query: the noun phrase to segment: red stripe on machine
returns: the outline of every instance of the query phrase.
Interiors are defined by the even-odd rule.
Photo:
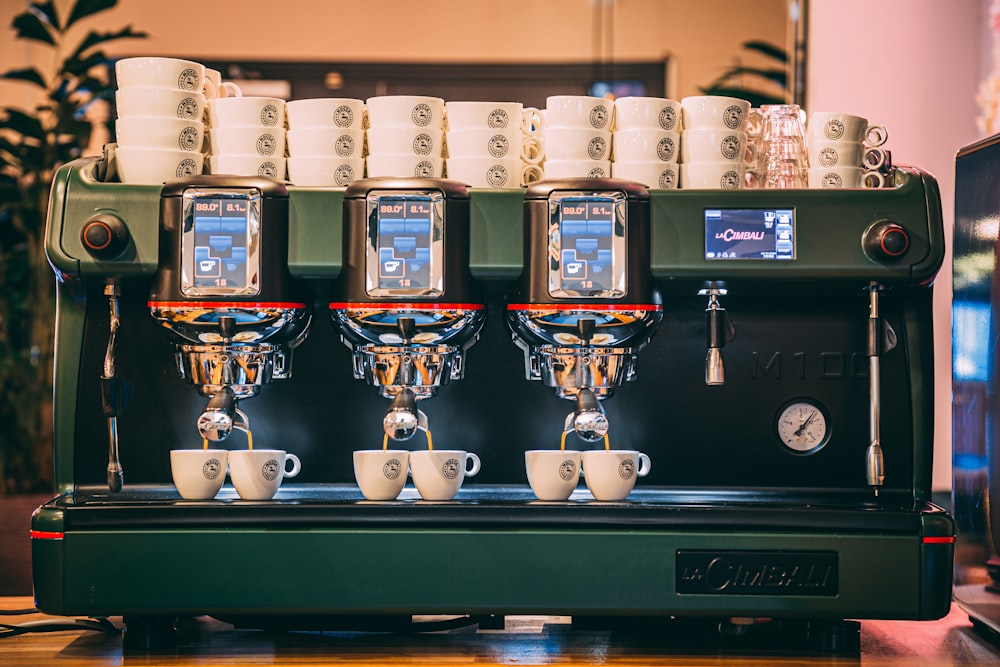
[[[558,303],[554,304],[508,304],[507,309],[513,311],[529,310],[584,311],[600,311],[604,310],[611,311],[662,311],[662,305],[658,304],[605,304],[575,303],[571,304],[563,303]]]
[[[954,544],[956,540],[955,536],[926,536],[921,539],[924,544]]]
[[[305,309],[307,304],[296,302],[262,302],[240,301],[148,301],[147,306],[151,308],[250,308],[269,309],[278,308],[282,309],[297,308]]]
[[[64,538],[64,533],[60,532],[30,530],[30,535],[31,539],[56,539],[60,540]]]
[[[428,302],[424,303],[418,302],[331,302],[328,308],[338,310],[367,310],[371,309],[388,310],[484,310],[484,304],[448,303]]]

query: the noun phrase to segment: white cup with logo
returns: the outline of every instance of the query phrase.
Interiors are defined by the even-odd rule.
[[[220,449],[185,449],[170,451],[171,472],[174,484],[183,498],[191,500],[204,500],[215,498],[225,481],[229,451]]]
[[[284,478],[297,476],[301,469],[301,463],[297,456],[284,450],[270,449],[235,450],[229,453],[230,478],[239,496],[245,500],[268,500],[276,494]],[[292,467],[288,469],[288,462]]]
[[[539,166],[522,162],[519,158],[490,158],[474,157],[472,158],[448,158],[445,162],[449,179],[456,180],[474,188],[516,188],[541,179],[543,172]]]
[[[214,99],[208,104],[210,124],[212,128],[232,126],[259,126],[284,129],[285,121],[285,101],[278,98],[254,96],[223,98]]]
[[[563,501],[569,498],[578,483],[581,473],[581,452],[572,450],[526,450],[525,455],[526,471],[530,487],[539,500],[548,501]]]
[[[681,128],[682,111],[680,102],[664,98],[652,97],[628,96],[615,99],[615,125],[616,131],[630,130],[659,130],[679,132]]]
[[[679,165],[681,189],[722,189],[726,190],[741,189],[745,187],[745,166],[742,162],[728,161],[713,162],[685,163]]]
[[[527,134],[534,134],[542,130],[543,120],[538,109],[533,107],[524,107],[521,103],[515,102],[451,101],[444,104],[448,131],[477,130],[518,129]]]
[[[861,143],[845,141],[817,141],[809,141],[808,149],[809,165],[813,167],[861,167],[866,149]]]
[[[374,501],[384,501],[396,499],[402,490],[408,477],[409,450],[378,449],[353,451],[353,457],[355,478],[365,498]]]
[[[884,126],[869,124],[867,119],[859,116],[838,112],[826,112],[821,111],[808,113],[807,133],[811,141],[844,141],[858,143],[863,143],[869,146],[882,146],[887,139],[887,132]]]
[[[682,163],[710,162],[729,161],[742,163],[748,158],[747,137],[746,132],[724,129],[693,129],[683,131],[680,155]]]
[[[632,490],[638,477],[645,477],[651,469],[651,462],[646,454],[632,450],[589,450],[582,453],[583,474],[588,488],[596,500],[605,501],[617,501],[624,500]]]
[[[381,127],[370,127],[366,133],[369,153],[381,155],[394,154],[409,154],[425,157],[442,157],[444,132],[439,128],[422,128],[413,126],[399,127]]]
[[[750,110],[750,102],[739,98],[722,96],[691,96],[681,99],[682,111],[682,122],[686,139],[686,133],[691,130],[702,129],[715,129],[744,131]]]
[[[365,136],[364,129],[338,128],[327,126],[318,126],[289,129],[286,134],[288,153],[292,157],[315,156],[325,156],[343,158],[362,158]]]
[[[285,180],[286,168],[286,158],[273,156],[263,156],[255,154],[220,154],[208,158],[210,173],[215,174],[221,174],[255,176],[261,176],[281,180]]]
[[[611,176],[611,160],[574,160],[546,159],[543,165],[544,178],[549,179],[572,178],[606,178]]]
[[[287,158],[288,180],[294,185],[308,187],[345,187],[353,181],[363,178],[364,174],[365,160],[361,158],[342,158],[338,156],[317,155],[298,156],[294,154]]]
[[[158,185],[167,181],[202,174],[204,157],[202,153],[175,149],[118,146],[115,152],[117,161],[119,177],[122,183]]]
[[[547,126],[544,132],[544,138],[546,158],[556,160],[590,160],[599,161],[610,160],[612,153],[612,135],[610,131],[585,128],[570,128],[558,126]]]
[[[677,189],[680,184],[680,165],[675,162],[663,162],[658,161],[612,162],[611,167],[611,173],[613,177],[632,181],[642,184],[651,189]]]
[[[116,91],[116,110],[119,118],[138,116],[149,117],[176,118],[186,120],[195,120],[201,122],[206,108],[206,97],[198,92],[180,90],[169,88],[137,87]]]
[[[386,176],[403,177],[434,178],[443,176],[444,158],[435,156],[425,156],[409,154],[369,154],[366,159],[367,176],[371,177]]]
[[[449,158],[522,158],[522,147],[528,137],[517,128],[471,129],[449,130],[446,134],[447,149]],[[534,137],[530,137],[533,142],[538,141]]]
[[[680,161],[681,134],[675,131],[645,128],[620,130],[615,132],[613,138],[614,145],[613,162],[642,162],[656,160],[675,163]]]
[[[223,126],[210,128],[209,135],[212,154],[218,156],[232,154],[251,155],[255,154],[265,157],[284,157],[285,153],[286,136],[284,127],[267,127],[260,125],[254,126]]]
[[[416,450],[410,454],[410,468],[413,482],[422,498],[426,500],[451,500],[461,488],[464,478],[474,476],[479,472],[481,465],[479,457],[475,453],[458,450],[435,450]]]
[[[367,98],[366,103],[369,124],[370,128],[383,127],[409,127],[443,129],[444,99],[427,96],[390,95]]]
[[[188,60],[164,57],[135,57],[118,60],[115,64],[116,85],[120,89],[139,87],[160,87],[201,93],[205,85],[205,68],[202,64]]]
[[[546,131],[552,127],[573,128],[585,128],[610,131],[613,127],[614,107],[614,102],[600,97],[564,95],[546,97],[545,120]]]
[[[204,138],[204,125],[201,121],[172,118],[141,116],[126,116],[118,119],[115,124],[115,133],[118,146],[172,149],[193,152],[201,152]]]
[[[808,169],[808,183],[810,188],[823,189],[845,189],[862,187],[862,178],[863,170],[859,167],[816,167]]]
[[[308,98],[289,101],[285,105],[288,124],[289,129],[296,130],[304,128],[317,128],[321,127],[360,130],[364,128],[365,106],[363,100],[350,98]]]

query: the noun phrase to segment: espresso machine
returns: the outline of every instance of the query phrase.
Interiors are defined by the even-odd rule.
[[[196,180],[155,187],[116,183],[104,158],[84,158],[62,167],[54,180],[45,247],[59,280],[55,401],[55,470],[59,495],[36,511],[31,530],[36,603],[45,613],[124,617],[126,648],[167,642],[179,617],[210,615],[245,628],[357,629],[418,628],[415,616],[446,614],[490,624],[516,614],[559,614],[591,627],[666,627],[681,618],[738,636],[777,626],[841,646],[859,633],[846,619],[934,619],[950,608],[954,521],[930,500],[933,383],[932,284],[945,254],[940,199],[934,178],[917,168],[897,167],[891,187],[875,190],[653,190],[614,178],[542,182],[525,189],[480,190],[428,179],[369,180],[341,189],[258,183],[261,225],[287,202],[287,247],[261,236],[261,251],[285,253],[288,273],[272,293],[262,263],[259,296],[169,293],[163,260],[184,247],[184,233],[161,231],[160,216],[183,222],[184,193],[193,190],[223,204],[230,184]],[[329,311],[333,325],[311,327],[295,349],[295,374],[259,391],[247,404],[256,444],[294,451],[303,466],[269,501],[241,501],[228,482],[213,500],[182,500],[170,480],[169,450],[202,445],[197,416],[210,412],[205,437],[242,423],[236,404],[268,377],[287,375],[287,356],[317,308]],[[410,486],[394,501],[365,501],[353,477],[352,453],[390,437],[417,449],[423,401],[432,394],[434,443],[479,454],[482,469],[449,501],[423,501]],[[560,448],[559,426],[576,449],[619,448],[645,452],[653,465],[624,501],[596,502],[582,481],[566,501],[538,501],[527,484],[524,450]],[[107,414],[98,389],[108,376],[132,380],[131,398]],[[115,419],[122,490],[107,486],[109,420]],[[99,221],[115,223],[115,252],[96,252],[87,229]],[[243,375],[220,358],[237,351],[235,365],[267,350],[272,356]],[[262,586],[260,564],[282,563],[281,585]],[[191,304],[191,316],[149,317],[164,314],[173,300]],[[208,564],[225,563],[223,576],[206,578]],[[114,368],[104,365],[114,328]],[[243,331],[256,338],[257,350],[245,350]]]

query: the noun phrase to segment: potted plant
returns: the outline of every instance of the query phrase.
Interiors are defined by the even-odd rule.
[[[44,254],[44,231],[51,181],[59,166],[82,155],[96,126],[87,114],[99,100],[109,100],[114,93],[109,76],[111,61],[100,47],[108,42],[147,36],[129,26],[115,31],[84,30],[84,24],[97,15],[116,6],[118,0],[73,0],[62,14],[52,1],[30,3],[11,23],[17,38],[44,46],[53,52],[49,67],[31,66],[7,70],[0,78],[30,85],[37,91],[39,103],[32,109],[0,108],[0,493],[46,491],[52,488],[51,400],[54,323],[54,277]]]

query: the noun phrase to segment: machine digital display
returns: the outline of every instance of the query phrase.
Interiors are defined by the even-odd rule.
[[[210,293],[212,288],[225,288],[221,293],[231,293],[235,289],[246,289],[249,283],[251,274],[257,273],[256,267],[250,267],[248,261],[250,237],[250,207],[248,199],[206,196],[193,199],[191,217],[193,224],[193,286],[202,289],[203,294]]]
[[[584,292],[603,292],[611,290],[615,287],[616,260],[613,243],[615,234],[616,216],[615,199],[602,197],[563,198],[559,203],[560,273],[559,278],[562,289]]]
[[[425,195],[394,195],[378,197],[375,213],[374,244],[377,251],[378,265],[378,287],[384,289],[410,288],[424,290],[432,287],[433,272],[432,259],[432,235],[434,208],[432,198]]]
[[[794,209],[705,209],[705,259],[710,260],[795,260]]]

